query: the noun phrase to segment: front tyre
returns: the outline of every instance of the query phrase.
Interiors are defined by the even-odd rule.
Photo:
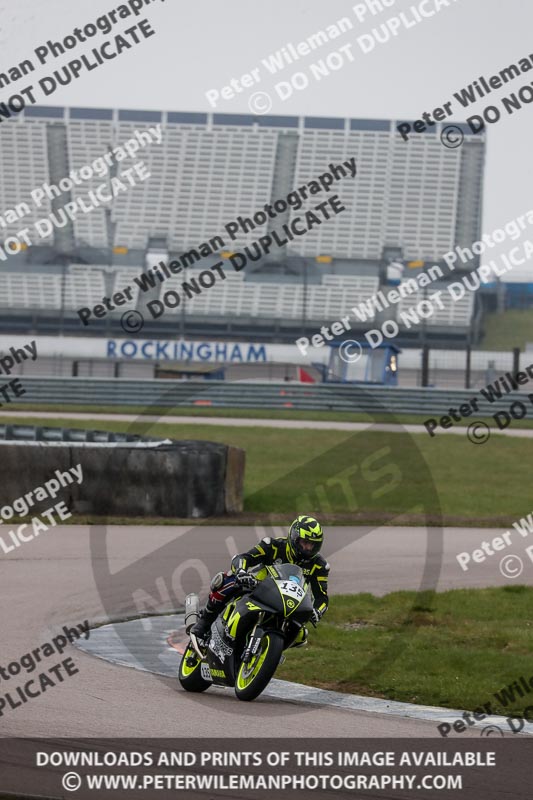
[[[181,685],[186,691],[195,692],[204,692],[211,684],[211,682],[203,678],[201,672],[201,662],[197,654],[191,644],[189,643],[180,663],[178,677]],[[194,659],[194,664],[187,664],[188,659]]]
[[[284,639],[279,633],[269,632],[263,636],[259,650],[248,664],[241,663],[236,677],[235,692],[238,699],[245,701],[254,700],[266,687],[273,676],[281,658],[284,647]]]

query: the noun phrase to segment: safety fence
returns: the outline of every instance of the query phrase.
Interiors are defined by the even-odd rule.
[[[26,404],[51,404],[63,406],[94,406],[141,407],[144,414],[155,408],[191,408],[280,409],[359,412],[374,414],[416,414],[429,415],[444,414],[475,397],[479,400],[479,416],[491,416],[501,409],[507,409],[514,398],[519,399],[528,391],[533,392],[533,380],[521,388],[521,392],[503,393],[502,398],[490,404],[477,389],[456,391],[427,388],[398,388],[378,386],[337,384],[248,383],[221,381],[177,381],[85,378],[38,378],[24,377],[25,395],[17,399],[16,405],[11,403],[4,406],[3,411],[20,409]]]

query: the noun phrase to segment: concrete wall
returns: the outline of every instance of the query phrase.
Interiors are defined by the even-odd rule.
[[[150,516],[196,518],[235,513],[242,510],[245,452],[222,444],[203,441],[178,441],[161,444],[141,443],[100,444],[66,443],[51,444],[36,442],[13,443],[0,441],[0,506],[11,505],[14,500],[50,480],[58,470],[64,473],[71,467],[81,464],[84,476],[81,485],[74,482],[61,488],[55,500],[47,499],[35,506],[36,511],[49,508],[59,501],[63,501],[73,513],[92,514],[100,516]]]

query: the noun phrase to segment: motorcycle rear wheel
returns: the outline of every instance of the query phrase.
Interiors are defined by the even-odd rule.
[[[181,685],[186,691],[195,692],[202,692],[211,686],[211,682],[204,679],[201,673],[201,663],[191,644],[189,644],[183,655],[178,672],[178,677]],[[192,667],[188,666],[186,662],[189,657],[193,657],[197,660]]]
[[[267,632],[261,640],[261,646],[258,652],[248,664],[241,663],[237,673],[235,685],[235,693],[238,699],[245,701],[254,700],[266,687],[272,678],[279,664],[284,647],[284,638],[276,632]]]

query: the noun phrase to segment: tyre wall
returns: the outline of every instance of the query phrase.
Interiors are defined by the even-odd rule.
[[[99,515],[142,516],[201,518],[242,512],[245,457],[244,451],[227,445],[205,441],[187,441],[96,443],[17,441],[0,441],[0,505],[11,505],[14,500],[53,479],[57,472],[65,473],[80,463],[83,473],[82,484],[65,482],[56,498],[65,502],[72,513]],[[50,507],[50,498],[33,506],[37,511]]]

